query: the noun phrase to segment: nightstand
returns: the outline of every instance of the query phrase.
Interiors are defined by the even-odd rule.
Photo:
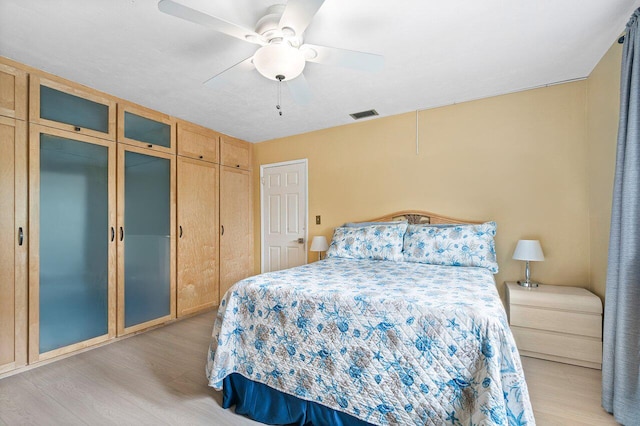
[[[601,369],[602,361],[602,302],[597,296],[585,289],[576,287],[544,285],[534,288],[527,288],[520,286],[515,282],[506,282],[506,298],[509,321],[520,355],[578,365],[597,369]]]

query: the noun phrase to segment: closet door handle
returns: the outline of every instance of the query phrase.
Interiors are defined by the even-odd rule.
[[[224,227],[225,226],[221,225],[221,235],[224,235]]]
[[[124,237],[124,231],[122,226],[118,229],[120,229],[120,241],[123,241]]]
[[[182,238],[183,232],[182,226],[179,226],[179,238]]]
[[[19,246],[23,246],[24,236],[23,228],[19,226],[18,239]]]
[[[113,242],[115,238],[115,231],[114,227],[111,227],[111,240],[109,241]]]

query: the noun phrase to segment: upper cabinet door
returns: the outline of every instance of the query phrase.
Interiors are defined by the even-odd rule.
[[[71,84],[64,84],[31,74],[30,83],[30,97],[29,118],[30,122],[108,140],[115,140],[116,128],[116,105],[115,101],[90,90]]]
[[[220,139],[220,146],[221,164],[230,167],[246,170],[251,170],[251,159],[252,147],[250,143],[224,135],[222,135]]]
[[[186,122],[178,121],[177,126],[177,151],[178,155],[201,160],[213,163],[219,163],[218,144],[220,134],[212,130]]]
[[[0,63],[0,115],[21,120],[26,120],[27,116],[27,73],[16,68]]]
[[[146,108],[120,103],[118,106],[118,130],[117,141],[123,143],[167,153],[175,154],[176,150],[176,143],[175,120],[169,116]]]

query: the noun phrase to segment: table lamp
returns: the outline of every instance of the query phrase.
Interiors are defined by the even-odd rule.
[[[322,236],[315,236],[312,241],[311,248],[310,246],[310,251],[314,252],[318,252],[318,260],[322,260],[321,253],[325,251],[329,248],[326,237]]]
[[[538,287],[538,283],[530,281],[530,268],[529,261],[544,261],[544,256],[539,240],[519,240],[513,255],[513,259],[526,261],[525,277],[525,281],[518,281],[518,284],[524,287],[534,288]]]

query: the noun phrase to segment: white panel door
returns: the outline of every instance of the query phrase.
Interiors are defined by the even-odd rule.
[[[307,164],[305,160],[261,166],[262,240],[262,272],[268,272],[298,266],[306,263],[307,246],[306,239],[307,217]]]

